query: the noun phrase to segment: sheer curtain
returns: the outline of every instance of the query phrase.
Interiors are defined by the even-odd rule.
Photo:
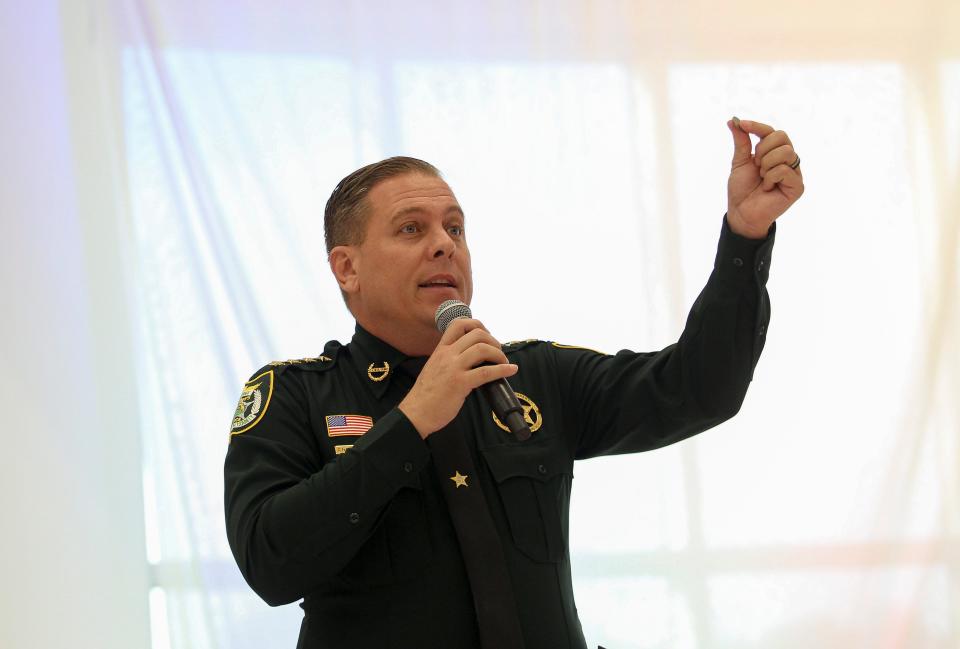
[[[301,612],[294,606],[270,610],[243,584],[224,540],[221,464],[238,389],[252,370],[271,360],[316,355],[328,338],[349,339],[353,327],[326,266],[322,235],[322,205],[337,180],[362,164],[400,153],[439,165],[466,210],[477,286],[474,310],[502,340],[536,337],[607,350],[663,348],[679,336],[687,310],[709,274],[723,213],[732,142],[724,121],[734,114],[787,130],[803,159],[807,195],[782,218],[769,286],[774,310],[766,348],[740,415],[691,441],[652,453],[578,462],[571,516],[571,547],[580,616],[590,645],[687,648],[756,647],[955,647],[960,641],[960,514],[958,253],[960,200],[960,14],[954,3],[807,3],[792,9],[766,3],[644,2],[251,2],[104,0],[64,12],[96,33],[102,90],[119,118],[109,145],[123,152],[118,182],[142,439],[146,556],[152,580],[149,599],[153,649],[294,646]],[[80,171],[80,182],[92,183],[101,169]]]

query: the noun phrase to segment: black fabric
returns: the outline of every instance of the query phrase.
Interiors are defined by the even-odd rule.
[[[504,552],[483,492],[478,483],[478,472],[464,437],[464,429],[459,416],[444,428],[426,437],[426,443],[430,450],[436,474],[453,521],[469,579],[480,633],[482,649],[524,649],[524,643],[514,594],[507,568]],[[412,358],[401,363],[400,370],[415,380],[425,363],[426,358]]]

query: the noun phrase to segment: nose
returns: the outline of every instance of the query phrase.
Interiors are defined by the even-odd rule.
[[[456,247],[456,243],[450,235],[444,228],[439,228],[431,239],[429,250],[430,257],[436,259],[444,257],[452,257]]]

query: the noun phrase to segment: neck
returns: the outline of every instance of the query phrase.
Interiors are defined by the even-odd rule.
[[[418,328],[414,331],[404,330],[392,327],[388,324],[373,323],[357,317],[357,322],[368,332],[408,356],[414,357],[431,355],[439,342],[442,334],[433,327]]]

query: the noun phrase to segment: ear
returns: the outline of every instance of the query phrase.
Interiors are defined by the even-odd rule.
[[[342,245],[333,248],[329,254],[328,260],[333,273],[341,290],[348,295],[355,294],[359,289],[359,279],[358,274],[360,255],[358,246]]]

